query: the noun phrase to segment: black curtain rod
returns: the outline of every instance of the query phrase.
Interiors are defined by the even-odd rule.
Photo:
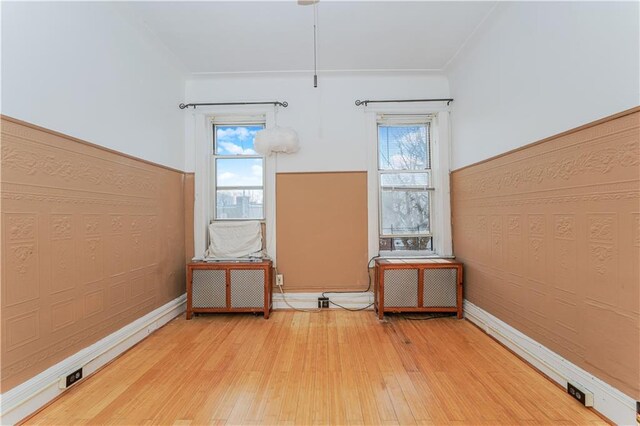
[[[199,106],[212,106],[235,105],[266,105],[271,104],[277,106],[288,107],[288,102],[284,101],[280,102],[281,101],[267,101],[265,102],[243,102],[221,103],[191,103],[187,104],[181,103],[179,106],[180,109],[184,109],[189,107],[193,107],[194,109]]]
[[[418,102],[447,102],[447,106],[455,99],[451,98],[446,98],[444,99],[415,99],[393,100],[356,100],[354,105],[358,106],[362,105],[366,106],[370,103],[395,103]]]

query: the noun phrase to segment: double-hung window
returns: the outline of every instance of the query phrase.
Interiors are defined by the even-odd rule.
[[[212,191],[212,215],[214,220],[261,220],[265,219],[264,198],[264,182],[265,178],[264,169],[265,164],[264,157],[256,153],[254,149],[254,140],[256,133],[265,127],[264,120],[247,119],[213,121],[213,135],[212,176],[213,180]]]
[[[432,251],[432,194],[434,189],[432,185],[431,154],[430,138],[431,130],[430,116],[403,116],[385,115],[378,117],[377,129],[379,204],[379,251]]]

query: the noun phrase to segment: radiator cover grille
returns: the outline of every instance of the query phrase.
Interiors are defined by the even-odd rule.
[[[195,308],[226,308],[226,270],[199,270],[197,269],[193,271],[192,290],[192,306]]]
[[[457,307],[457,268],[436,268],[434,269],[423,269],[423,307]]]
[[[391,269],[384,271],[384,305],[390,307],[418,307],[418,269]]]
[[[262,308],[264,305],[264,288],[265,274],[264,270],[236,270],[232,269],[230,272],[231,276],[231,308]]]

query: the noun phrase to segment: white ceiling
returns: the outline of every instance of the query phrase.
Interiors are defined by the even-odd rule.
[[[301,6],[295,1],[265,2],[132,2],[127,5],[183,63],[191,73],[257,72],[268,71],[293,71],[313,69],[313,6]],[[492,9],[495,2],[380,2],[341,2],[323,0],[318,5],[318,70],[440,70],[447,64]]]

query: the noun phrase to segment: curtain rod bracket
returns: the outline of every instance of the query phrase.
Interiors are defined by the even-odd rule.
[[[452,98],[445,98],[443,99],[415,99],[393,100],[356,100],[354,105],[359,106],[363,105],[366,107],[370,103],[395,103],[418,102],[446,102],[448,107],[454,99]]]
[[[276,106],[281,106],[285,108],[289,105],[287,101],[266,101],[264,102],[240,102],[218,103],[190,103],[188,104],[180,103],[179,106],[180,109],[185,109],[191,107],[195,108],[199,106],[216,106],[239,105],[268,105],[270,104]]]

